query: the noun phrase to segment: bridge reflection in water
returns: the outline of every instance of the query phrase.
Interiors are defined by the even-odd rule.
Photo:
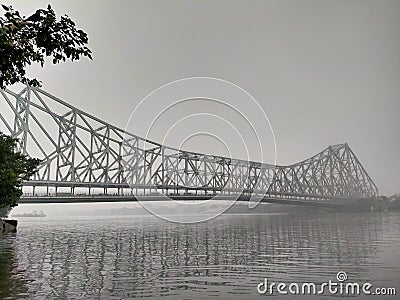
[[[370,199],[378,196],[378,189],[360,162],[347,144],[332,145],[313,157],[287,167],[180,150],[172,148],[141,138],[105,122],[78,109],[40,89],[26,87],[19,94],[8,90],[1,90],[0,109],[0,130],[19,139],[18,149],[22,152],[42,160],[37,174],[29,181],[24,183],[24,195],[21,202],[29,203],[119,201],[148,200],[152,201],[165,199],[164,195],[181,200],[208,199],[217,195],[217,199],[237,197],[246,201],[252,196],[257,195],[267,202],[292,203],[300,204],[321,203],[332,205],[342,205],[348,203],[350,199]]]
[[[143,296],[196,299],[203,297],[231,299],[236,296],[240,299],[251,299],[257,295],[256,286],[265,276],[275,282],[322,282],[335,279],[336,273],[341,270],[348,273],[352,281],[359,282],[371,280],[377,286],[383,284],[377,280],[389,279],[373,275],[390,267],[397,273],[400,267],[396,261],[389,265],[378,265],[377,261],[383,248],[399,245],[397,215],[392,216],[368,213],[344,214],[311,214],[241,216],[226,215],[209,222],[188,226],[164,222],[152,217],[112,218],[48,220],[44,222],[24,221],[21,225],[18,237],[12,244],[14,258],[10,261],[12,278],[6,282],[15,281],[8,292],[12,295],[22,292],[36,299],[125,299]],[[397,276],[393,275],[385,285],[398,286]],[[3,235],[0,239],[7,239],[12,237]]]

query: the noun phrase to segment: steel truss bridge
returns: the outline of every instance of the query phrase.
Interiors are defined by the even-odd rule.
[[[268,202],[304,204],[344,204],[356,200],[372,199],[378,196],[378,189],[354,153],[347,144],[334,145],[303,161],[287,166],[273,165],[174,149],[140,137],[116,127],[74,107],[50,94],[40,89],[26,86],[18,93],[8,90],[0,90],[0,131],[18,138],[18,150],[27,155],[41,159],[38,171],[31,179],[23,184],[23,196],[20,203],[132,201],[137,199],[160,200],[165,199],[160,195],[167,195],[173,199],[189,200],[198,199],[228,199],[234,196],[247,201],[251,195],[261,195],[262,200]]]

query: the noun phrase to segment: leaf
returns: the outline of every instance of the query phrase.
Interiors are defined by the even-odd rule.
[[[5,11],[9,11],[10,9],[10,7],[8,7],[2,4],[2,6]]]
[[[2,5],[6,11],[3,17],[0,16],[0,88],[20,82],[22,83],[40,86],[40,82],[35,79],[30,79],[26,77],[26,67],[34,63],[38,63],[43,67],[46,57],[50,58],[55,65],[67,59],[73,61],[78,60],[84,56],[92,59],[90,48],[86,47],[88,43],[88,38],[86,33],[76,27],[74,22],[66,15],[61,17],[61,21],[58,21],[55,13],[50,4],[46,9],[38,9],[35,13],[28,17],[21,18],[18,12],[9,7]]]

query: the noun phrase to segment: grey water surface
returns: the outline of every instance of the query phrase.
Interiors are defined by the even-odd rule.
[[[347,272],[348,282],[369,282],[375,287],[395,287],[400,293],[400,212],[337,213],[321,212],[301,214],[223,215],[210,221],[193,225],[184,225],[163,221],[152,216],[72,217],[60,219],[42,218],[20,218],[17,234],[0,235],[0,299],[129,299],[143,297],[157,299],[266,299],[257,292],[257,285],[267,278],[269,282],[301,283],[306,282],[320,283],[335,279],[339,271]],[[368,299],[396,299],[400,296],[368,296]],[[341,296],[326,294],[312,297],[331,299]],[[295,299],[307,299],[311,296],[291,295]],[[273,299],[290,296],[281,296],[274,292]],[[367,296],[357,296],[362,300]]]

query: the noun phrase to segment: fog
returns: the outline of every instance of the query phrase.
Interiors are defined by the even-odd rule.
[[[276,138],[278,164],[290,164],[307,158],[332,144],[348,142],[383,194],[391,195],[399,192],[400,146],[398,130],[400,126],[400,84],[400,1],[226,1],[51,1],[41,1],[4,1],[27,15],[50,2],[58,15],[67,14],[88,34],[94,59],[54,66],[47,64],[44,69],[33,65],[28,72],[43,81],[43,89],[90,113],[122,128],[127,125],[131,112],[140,101],[153,90],[171,81],[192,76],[207,76],[225,79],[242,87],[254,96],[268,115]],[[177,148],[188,133],[184,129],[190,128],[194,131],[210,131],[207,122],[194,121],[177,127],[166,143]],[[165,104],[159,103],[146,108],[130,127],[135,134],[145,136],[147,129],[145,125]],[[225,154],[220,144],[198,140],[186,145],[186,149],[218,154]],[[150,138],[159,142],[166,132],[155,129],[150,134]],[[233,132],[223,131],[223,141],[239,141]],[[250,108],[254,113],[250,116],[253,124],[261,120],[256,109]],[[178,121],[178,115],[168,115],[168,122]],[[256,144],[252,141],[246,143],[249,149],[256,149]],[[238,102],[236,98],[224,99],[230,103]],[[251,134],[247,128],[241,128],[246,136]],[[267,160],[274,156],[267,151]],[[265,141],[270,150],[271,141]],[[239,158],[246,158],[242,151]],[[166,129],[161,122],[159,128]]]

